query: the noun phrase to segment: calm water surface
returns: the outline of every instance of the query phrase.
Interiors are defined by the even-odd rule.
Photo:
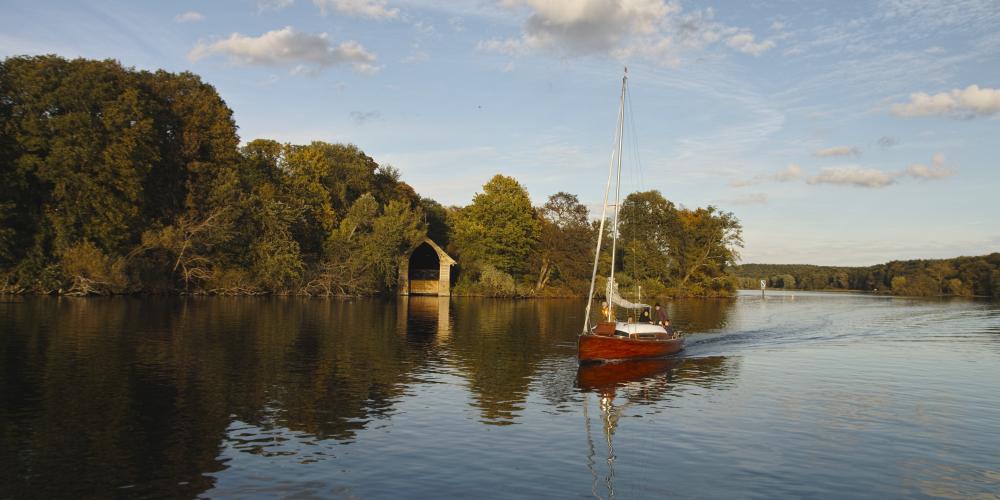
[[[289,497],[310,498],[554,497],[649,498],[897,497],[996,498],[1000,493],[1000,302],[966,300],[913,300],[845,294],[747,294],[732,300],[676,301],[667,307],[676,324],[689,334],[684,355],[668,360],[577,369],[574,338],[582,323],[583,302],[421,298],[354,301],[283,299],[105,299],[7,298],[0,305],[0,497]]]

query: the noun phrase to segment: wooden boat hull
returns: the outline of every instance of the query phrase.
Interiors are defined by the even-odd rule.
[[[594,335],[580,335],[578,345],[578,357],[580,362],[591,362],[636,359],[658,358],[676,353],[683,349],[683,343],[681,339],[650,340],[625,338],[616,336]]]

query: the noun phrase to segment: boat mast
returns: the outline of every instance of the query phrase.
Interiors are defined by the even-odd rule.
[[[620,199],[622,156],[623,130],[624,122],[624,109],[627,79],[627,66],[622,81],[622,88],[620,102],[620,113],[618,137],[617,166],[616,182],[615,213],[612,231],[612,247],[611,264],[609,276],[610,289],[614,291],[614,276],[616,260],[616,250],[618,235],[619,218],[620,208]],[[609,314],[608,321],[611,321],[612,311],[613,305],[609,304]]]
[[[585,314],[584,335],[590,332],[590,317],[601,248],[602,244],[608,205],[608,201],[612,180],[615,170],[615,157],[616,151],[619,156],[618,169],[620,182],[620,157],[622,133],[624,118],[625,78],[627,78],[627,67],[623,79],[623,85],[621,94],[616,136],[617,147],[613,147],[609,164],[609,172],[603,202],[593,268]],[[611,309],[609,305],[609,313],[606,319],[610,322],[611,316]],[[616,227],[617,225],[617,214],[616,216]]]

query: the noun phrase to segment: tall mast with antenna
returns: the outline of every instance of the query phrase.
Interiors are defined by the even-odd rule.
[[[609,276],[609,289],[614,290],[614,279],[616,260],[616,249],[617,245],[620,205],[621,174],[624,118],[625,99],[627,83],[627,67],[625,67],[622,82],[622,87],[620,101],[620,115],[618,137],[616,185],[615,208],[615,213],[612,231],[612,243],[611,264]],[[611,321],[611,306],[609,306],[609,316],[608,321]]]
[[[627,67],[625,67],[625,73],[622,80],[622,87],[616,132],[616,145],[613,147],[609,164],[609,171],[601,214],[597,243],[594,256],[594,262],[585,315],[584,334],[590,333],[590,319],[601,248],[602,248],[604,230],[607,217],[608,201],[612,182],[616,169],[615,157],[617,153],[617,168],[615,212],[615,218],[612,235],[613,239],[612,257],[611,280],[613,281],[615,258],[614,253],[616,248],[618,217],[618,206],[620,195],[620,183],[622,138],[624,122],[624,109],[627,78]],[[613,306],[609,306],[606,320],[611,322]]]

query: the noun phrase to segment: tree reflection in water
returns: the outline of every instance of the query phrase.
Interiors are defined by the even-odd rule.
[[[209,490],[238,454],[281,457],[295,452],[299,461],[323,460],[329,449],[306,454],[318,444],[349,443],[373,423],[397,418],[398,407],[418,385],[443,373],[464,382],[469,404],[473,405],[486,425],[516,424],[531,391],[536,390],[558,411],[579,411],[577,390],[596,391],[573,386],[577,332],[582,324],[582,302],[575,300],[506,300],[411,297],[391,300],[306,300],[295,298],[206,298],[86,299],[32,298],[0,308],[0,467],[10,479],[0,482],[0,497],[115,496],[127,491],[129,495],[195,496]],[[710,369],[712,360],[692,360],[649,377],[650,386],[616,385],[616,391],[638,401],[669,393],[671,379]],[[672,314],[683,323],[684,310]]]

